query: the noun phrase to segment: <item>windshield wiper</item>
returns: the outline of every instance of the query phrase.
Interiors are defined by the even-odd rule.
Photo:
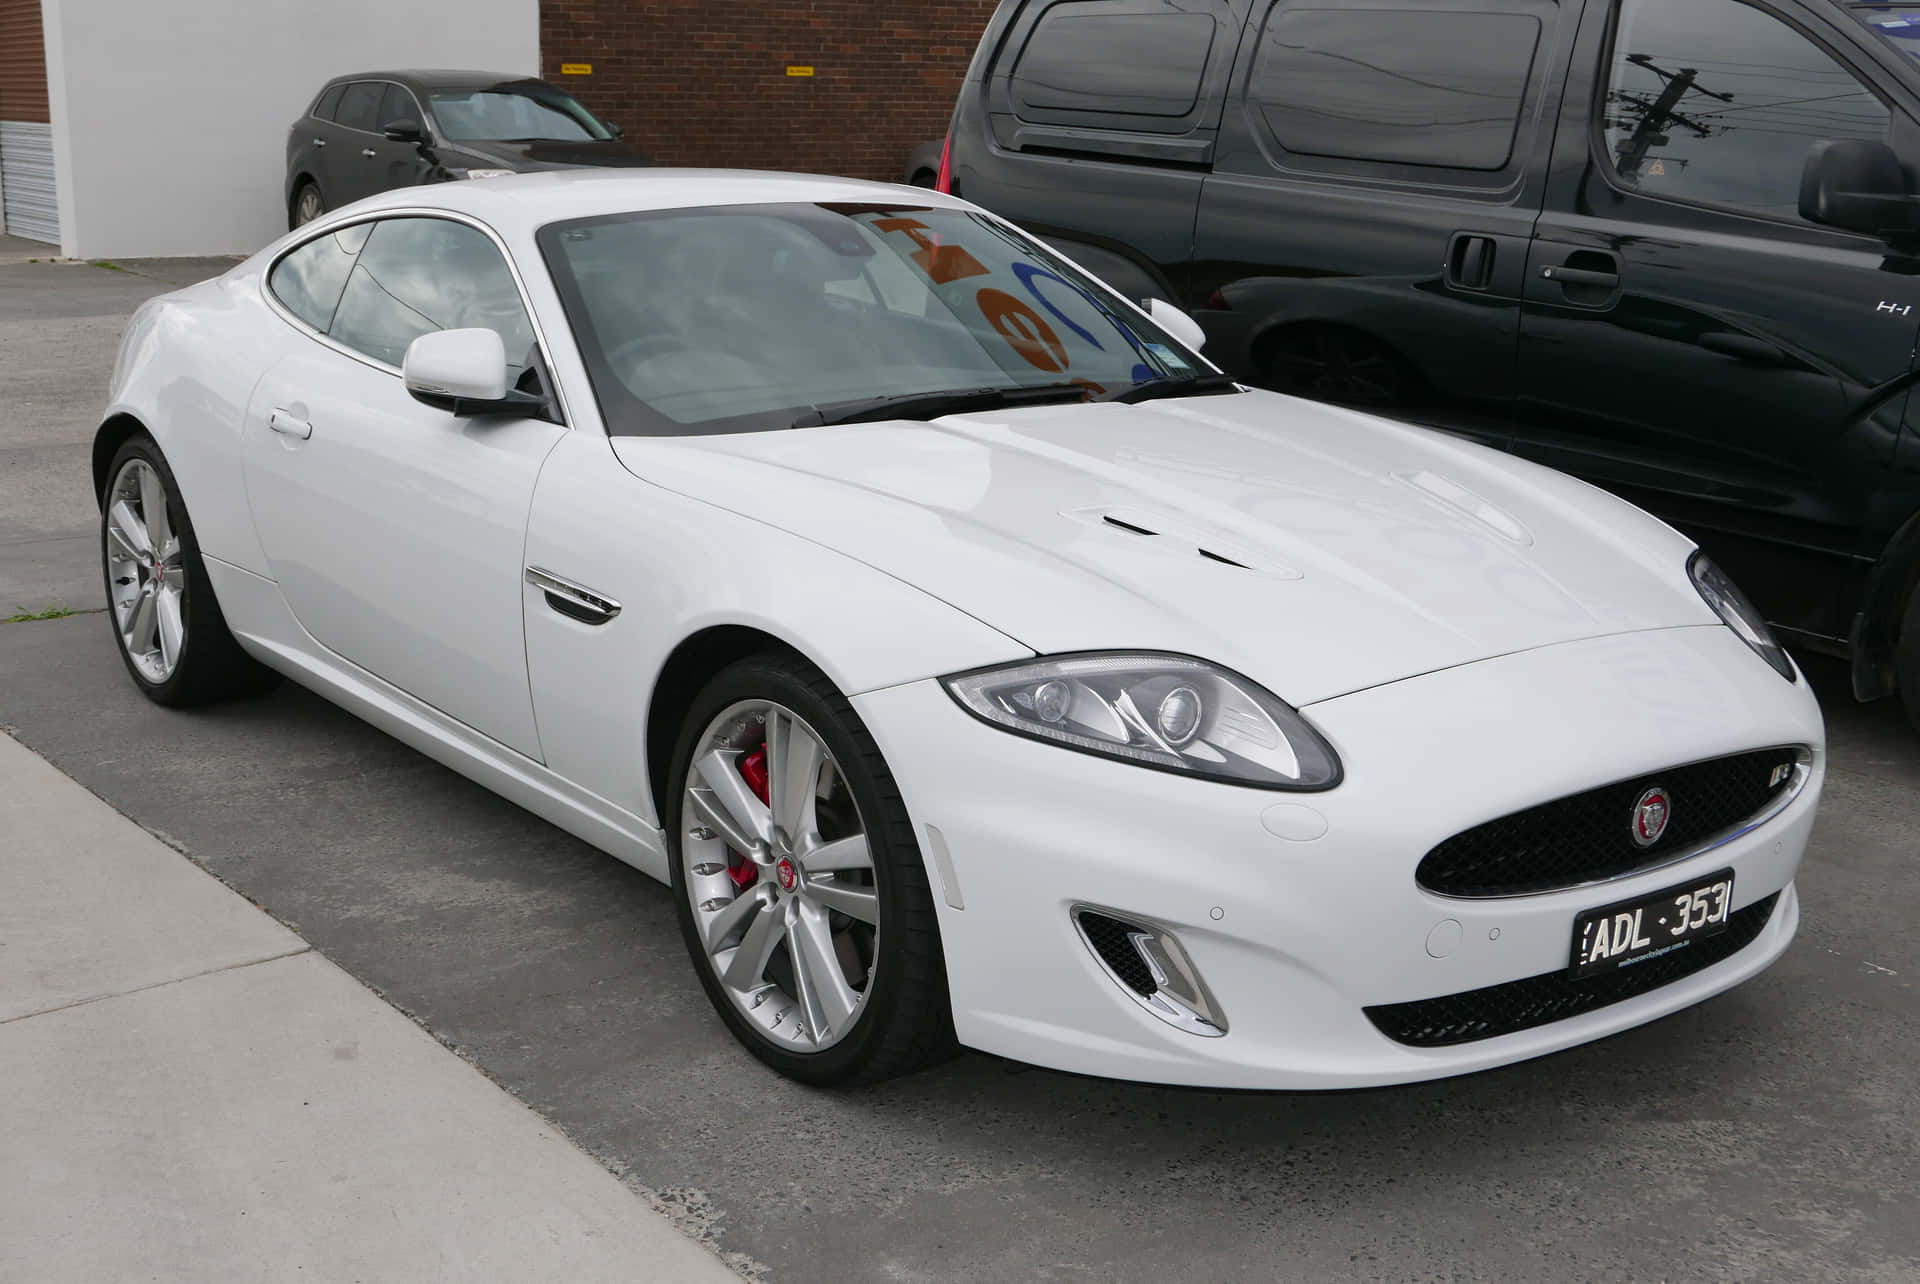
[[[1203,372],[1195,374],[1158,378],[1144,381],[1094,397],[1095,401],[1125,403],[1129,404],[1158,398],[1216,394],[1239,391],[1239,384],[1234,376],[1220,372]]]
[[[799,428],[901,419],[928,420],[942,416],[1010,407],[1086,400],[1089,391],[1082,385],[1069,382],[1043,385],[984,387],[888,395],[820,405],[794,420],[791,427]]]

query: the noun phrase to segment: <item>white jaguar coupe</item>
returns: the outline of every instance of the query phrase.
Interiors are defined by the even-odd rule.
[[[1301,1090],[1392,1083],[1473,1071],[1577,1045],[1686,1007],[1755,975],[1786,949],[1799,921],[1794,882],[1824,774],[1823,723],[1808,687],[1738,590],[1674,530],[1588,485],[1446,435],[1241,387],[1202,360],[1196,323],[1158,299],[1141,310],[1017,228],[960,200],[918,189],[779,174],[653,171],[526,176],[393,191],[323,217],[216,279],[148,303],[128,327],[93,455],[110,617],[134,683],[168,706],[231,696],[283,674],[672,887],[691,958],[723,1022],[768,1065],[818,1085],[872,1080],[920,1068],[959,1045],[1075,1072],[1190,1085]]]

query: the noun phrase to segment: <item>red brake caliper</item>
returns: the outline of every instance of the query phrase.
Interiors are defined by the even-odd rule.
[[[770,791],[766,749],[764,744],[741,759],[739,766],[740,773],[756,796],[764,803],[770,803]],[[728,875],[738,888],[744,889],[757,881],[760,870],[740,853],[730,851]]]

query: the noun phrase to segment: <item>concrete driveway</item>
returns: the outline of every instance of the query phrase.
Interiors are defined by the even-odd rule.
[[[735,1047],[711,1013],[684,956],[667,891],[292,686],[253,702],[175,714],[142,701],[126,679],[101,615],[0,626],[0,721],[32,749],[301,932],[317,949],[466,1055],[631,1182],[659,1196],[689,1230],[787,1280],[1477,1280],[1545,1279],[1912,1280],[1920,1277],[1920,927],[1920,745],[1892,706],[1853,706],[1835,669],[1816,665],[1834,744],[1828,791],[1802,881],[1804,920],[1796,947],[1761,978],[1706,1005],[1593,1046],[1485,1075],[1411,1088],[1316,1096],[1214,1093],[1119,1084],[1032,1070],[974,1054],[906,1081],[838,1095],[780,1081]],[[85,449],[121,316],[160,281],[92,267],[0,266],[0,605],[96,604]]]

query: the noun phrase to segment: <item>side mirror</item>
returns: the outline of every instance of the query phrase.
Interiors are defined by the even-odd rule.
[[[1896,154],[1883,143],[1861,140],[1814,143],[1803,168],[1798,204],[1799,214],[1810,221],[1872,235],[1920,230],[1920,206],[1908,192],[1906,175]]]
[[[535,415],[545,408],[545,399],[509,388],[503,341],[497,332],[483,327],[430,332],[412,340],[403,358],[402,375],[406,390],[418,401],[461,417],[496,414]]]
[[[1166,300],[1157,297],[1146,300],[1145,309],[1152,320],[1184,345],[1197,352],[1203,348],[1207,338],[1205,330],[1186,312]]]
[[[624,129],[620,124],[612,122],[606,122],[602,122],[615,139],[624,139]]]
[[[399,142],[425,142],[426,136],[423,126],[419,121],[408,119],[400,119],[386,123],[381,130],[388,140]]]

